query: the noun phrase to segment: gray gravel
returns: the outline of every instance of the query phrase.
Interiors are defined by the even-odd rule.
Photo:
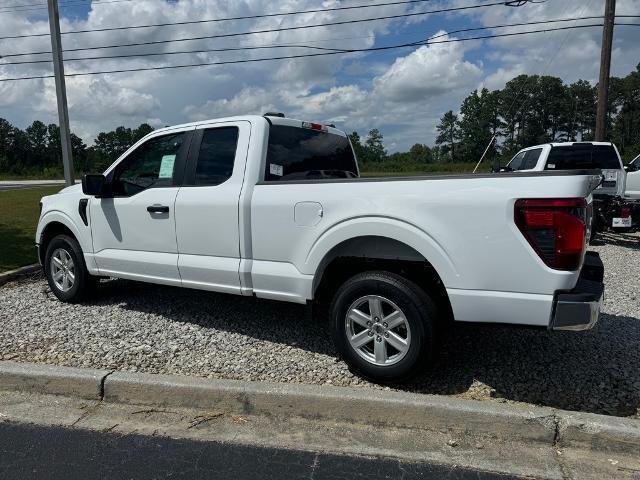
[[[0,287],[0,359],[156,373],[168,373],[208,377],[382,388],[355,377],[336,356],[328,327],[311,319],[310,310],[303,306],[118,280],[103,283],[93,300],[81,305],[63,304],[55,299],[40,275]],[[603,236],[604,243],[592,248],[599,251],[605,264],[607,289],[603,316],[594,330],[579,333],[483,326],[459,326],[453,330],[434,369],[402,388],[411,391],[503,402],[525,402],[561,408],[640,418],[640,235]]]

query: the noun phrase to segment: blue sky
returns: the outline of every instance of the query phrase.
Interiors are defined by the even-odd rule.
[[[340,128],[365,134],[371,128],[380,128],[390,151],[406,149],[416,142],[433,144],[437,121],[446,110],[457,110],[463,98],[476,88],[501,88],[510,78],[521,73],[557,75],[569,83],[580,78],[595,82],[598,72],[601,29],[591,28],[491,40],[451,43],[369,53],[187,69],[75,77],[67,79],[72,129],[89,143],[99,131],[148,122],[156,127],[201,119],[278,110],[298,118],[336,123]],[[549,0],[516,8],[497,6],[399,19],[257,35],[128,48],[127,53],[294,43],[337,48],[367,48],[421,40],[437,34],[459,39],[464,34],[445,34],[461,28],[602,14],[605,0]],[[62,31],[335,7],[367,4],[361,0],[284,0],[276,3],[268,0],[136,0],[63,6],[73,0],[61,0]],[[64,49],[90,46],[176,38],[353,19],[492,3],[488,0],[432,0],[421,3],[263,19],[63,36]],[[23,128],[35,120],[56,122],[55,90],[52,79],[0,83],[0,116]],[[73,62],[67,62],[67,73],[147,66],[218,61],[274,55],[272,50],[264,50]],[[48,32],[46,10],[6,11],[7,6],[38,2],[34,0],[7,0],[0,4],[0,31],[9,34]],[[612,68],[613,75],[627,75],[640,61],[640,27],[616,27]],[[48,37],[0,41],[0,54],[47,50],[50,46]],[[51,64],[0,66],[0,78],[50,74]],[[617,14],[640,14],[640,1],[618,0]],[[66,54],[66,59],[75,55],[122,54],[123,48]],[[301,49],[278,49],[276,55],[299,53]]]

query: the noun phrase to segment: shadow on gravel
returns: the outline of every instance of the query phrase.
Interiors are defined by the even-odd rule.
[[[596,238],[591,244],[595,246],[610,245],[636,250],[640,250],[640,238],[636,235],[625,233],[602,232],[598,234]]]
[[[419,393],[442,394],[463,394],[468,398],[485,399],[490,396],[511,401],[519,401],[559,408],[622,416],[638,415],[640,405],[640,319],[626,316],[603,315],[594,330],[585,332],[552,332],[542,329],[527,329],[493,326],[456,326],[445,339],[439,359],[433,369],[408,383],[394,388]],[[259,339],[292,346],[312,352],[336,356],[328,325],[312,320],[309,308],[299,305],[192,290],[160,286],[120,280],[103,284],[92,303],[98,305],[118,303],[125,309],[165,316],[173,321],[193,323],[208,328],[237,333]],[[477,380],[491,388],[478,387]]]
[[[640,318],[603,314],[595,329],[587,332],[551,332],[541,330],[486,326],[457,326],[444,344],[439,360],[432,371],[404,387],[411,392],[446,394],[464,393],[476,379],[492,388],[488,391],[475,396],[472,389],[467,396],[471,398],[494,397],[558,408],[621,416],[633,416],[640,413]]]

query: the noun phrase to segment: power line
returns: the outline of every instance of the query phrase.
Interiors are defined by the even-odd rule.
[[[117,44],[77,48],[63,50],[66,52],[81,51],[138,46],[153,45],[189,41],[222,38],[226,38],[258,34],[297,30],[329,26],[333,26],[367,22],[411,17],[436,13],[443,13],[496,6],[505,4],[503,0],[486,4],[433,10],[424,12],[418,12],[390,15],[361,19],[357,19],[311,24],[250,31],[211,35],[165,40],[160,40],[144,42],[137,42],[125,44]],[[39,52],[33,52],[1,55],[3,57],[10,57],[34,55],[46,54],[50,54],[52,51],[41,51]]]
[[[11,9],[18,9],[28,7],[38,6],[39,7],[45,8],[48,6],[44,3],[40,2],[40,3],[23,4],[17,5],[12,5],[0,6],[0,10]],[[89,0],[71,0],[75,2],[81,1],[86,3]],[[60,3],[60,5],[64,5],[64,3]]]
[[[233,60],[214,62],[193,63],[189,64],[123,69],[83,72],[71,73],[65,75],[71,77],[95,75],[144,71],[152,71],[209,66],[250,63],[293,59],[334,55],[341,55],[353,53],[378,51],[412,47],[422,45],[430,45],[444,43],[449,43],[505,37],[538,33],[544,33],[553,31],[602,26],[602,24],[591,24],[587,25],[569,26],[521,32],[515,32],[454,39],[441,40],[433,42],[426,40],[398,45],[375,47],[360,49],[347,49],[344,51],[294,55],[249,59]],[[52,78],[52,75],[37,75],[39,76],[17,77],[0,79],[0,82],[24,80],[43,79]],[[636,26],[640,26],[640,24],[620,24],[618,25]]]
[[[225,47],[205,49],[185,50],[166,52],[155,52],[131,54],[123,54],[103,56],[78,57],[66,58],[66,62],[76,61],[97,60],[103,60],[121,58],[134,58],[141,57],[204,53],[268,49],[273,48],[303,48],[348,53],[345,49],[320,47],[304,44],[272,44],[268,45],[237,47]],[[530,22],[524,22],[459,29],[455,30],[431,37],[427,43],[432,43],[432,40],[445,36],[473,31],[534,25],[552,23],[600,19],[605,18],[602,16],[586,16],[584,17],[579,17],[559,19],[552,19]],[[47,59],[45,60],[31,60],[0,63],[0,65],[17,65],[49,63],[51,60]],[[625,17],[640,18],[640,15],[630,15]]]
[[[7,7],[0,7],[0,14],[5,13],[16,13],[34,11],[42,10],[46,10],[47,6],[44,4],[39,4],[44,6],[36,7],[23,8]],[[61,8],[76,6],[81,6],[88,5],[88,0],[71,0],[66,3],[62,3],[58,6]],[[126,2],[130,2],[134,0],[91,0],[90,6],[105,4]]]
[[[325,8],[299,11],[249,15],[232,17],[174,22],[127,26],[109,27],[93,29],[75,30],[60,32],[63,35],[99,32],[125,30],[147,28],[186,25],[219,22],[244,20],[264,18],[284,16],[289,16],[313,13],[353,10],[365,8],[423,3],[434,0],[397,0],[388,2],[375,4]],[[34,37],[48,36],[49,32],[39,34],[30,34],[0,37],[0,40],[7,39],[29,38]]]

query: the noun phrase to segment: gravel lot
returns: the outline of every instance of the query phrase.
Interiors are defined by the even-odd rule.
[[[355,377],[336,356],[326,325],[312,321],[309,309],[303,306],[118,280],[103,283],[93,300],[83,305],[69,305],[56,301],[41,275],[0,286],[0,359],[156,373],[170,373],[208,377],[382,388]],[[483,326],[458,326],[445,344],[441,357],[433,370],[401,388],[411,391],[503,402],[524,402],[568,409],[640,418],[640,235],[606,235],[595,249],[599,251],[605,264],[607,289],[603,316],[594,331],[576,333]]]

